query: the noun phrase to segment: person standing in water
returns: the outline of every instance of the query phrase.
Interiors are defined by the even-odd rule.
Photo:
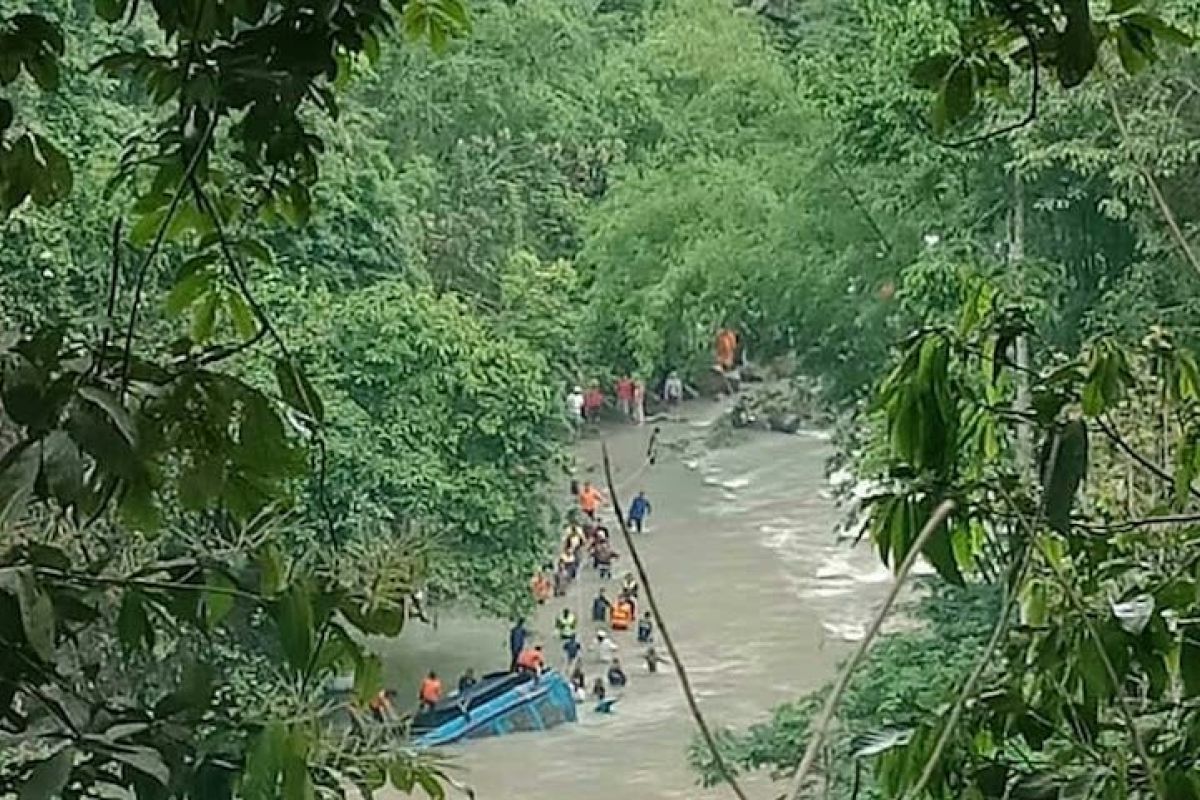
[[[627,516],[630,524],[638,533],[643,533],[645,520],[652,510],[652,506],[646,496],[644,491],[639,491],[638,495],[634,498],[630,505]]]
[[[580,433],[585,421],[584,407],[585,399],[583,391],[579,386],[575,386],[571,392],[567,395],[565,406],[566,414],[572,431],[576,436]]]
[[[610,601],[606,596],[603,588],[600,588],[597,595],[592,602],[592,612],[591,617],[593,622],[602,623],[607,624],[612,606]]]
[[[516,671],[518,657],[524,648],[528,635],[525,627],[523,618],[518,618],[509,632],[510,671]]]
[[[442,684],[435,671],[430,671],[420,686],[419,695],[420,711],[426,711],[430,710],[440,701],[442,694]]]
[[[684,390],[683,383],[677,372],[671,371],[665,381],[663,388],[663,398],[666,404],[670,407],[677,407],[683,398]]]
[[[721,370],[726,373],[733,369],[736,363],[738,340],[736,332],[728,327],[723,327],[716,335],[715,343],[716,363]]]
[[[578,499],[581,511],[590,519],[595,520],[598,509],[606,501],[602,492],[589,481],[584,483],[583,487],[580,490]]]
[[[653,624],[651,611],[647,610],[639,621],[637,628],[637,643],[649,644],[653,638]]]
[[[659,438],[661,433],[661,428],[655,425],[648,443],[646,457],[647,461],[651,466],[655,465],[658,457]]]
[[[615,387],[618,404],[618,408],[622,415],[628,420],[633,418],[634,382],[630,377],[624,376],[617,380]]]
[[[555,628],[564,646],[567,641],[575,639],[577,628],[577,621],[575,616],[569,608],[563,608],[561,614],[555,621]]]

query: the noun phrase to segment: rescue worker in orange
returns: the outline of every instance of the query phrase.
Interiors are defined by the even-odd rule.
[[[531,591],[536,602],[540,605],[545,603],[552,596],[552,584],[549,578],[547,577],[545,567],[535,573],[530,583]]]
[[[610,624],[613,630],[628,630],[634,622],[635,613],[635,609],[632,603],[626,598],[622,598],[613,606],[610,617]]]
[[[717,333],[715,345],[717,365],[725,372],[730,371],[735,365],[738,342],[737,335],[731,328],[723,328]]]
[[[427,711],[433,708],[440,700],[442,696],[442,684],[435,671],[430,671],[427,676],[422,682],[419,692],[420,710]]]
[[[518,656],[516,662],[516,671],[520,673],[528,673],[534,675],[535,677],[540,675],[544,669],[545,661],[541,644],[531,648],[525,648]]]
[[[579,493],[579,502],[580,508],[587,517],[595,519],[599,506],[606,502],[602,493],[589,482],[585,482]]]

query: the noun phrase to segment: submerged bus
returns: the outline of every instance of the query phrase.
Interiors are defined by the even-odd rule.
[[[510,733],[543,730],[577,720],[576,709],[571,685],[557,672],[548,672],[536,678],[530,674],[495,673],[484,676],[479,682],[464,693],[455,693],[445,698],[430,710],[418,714],[412,721],[411,732],[415,744],[422,746],[436,746],[466,740]]]

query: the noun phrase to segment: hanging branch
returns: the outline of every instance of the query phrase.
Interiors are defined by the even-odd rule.
[[[823,708],[820,716],[814,725],[803,757],[787,792],[784,796],[785,800],[798,800],[804,785],[804,781],[814,764],[840,701],[849,683],[850,677],[862,660],[874,639],[878,634],[886,617],[925,545],[947,518],[956,506],[953,500],[945,500],[937,508],[926,523],[897,570],[895,579],[881,607],[876,614],[864,637],[843,669]]]
[[[1146,182],[1150,192],[1164,219],[1172,236],[1184,257],[1196,272],[1200,275],[1200,261],[1183,232],[1173,210],[1149,168],[1143,160],[1130,153],[1138,170]],[[1128,128],[1114,92],[1110,86],[1107,96],[1109,106],[1123,141],[1128,141]]]
[[[231,275],[259,324],[260,329],[250,340],[235,348],[232,352],[251,346],[265,335],[269,336],[279,349],[290,369],[296,371],[294,356],[263,306],[254,295],[239,261],[230,246],[221,215],[204,188],[193,176],[191,183],[199,207],[212,221],[219,245]],[[324,437],[319,431],[313,438],[318,450],[317,481],[317,500],[332,544],[336,546],[341,543],[327,498],[327,470],[328,454]]]
[[[894,250],[889,239],[855,190],[853,184],[847,180],[834,161],[830,159],[829,164],[831,170],[857,210],[867,223],[882,246],[886,255],[891,255]]]
[[[120,397],[123,399],[129,383],[133,334],[135,329],[146,275],[150,264],[159,251],[186,191],[192,183],[197,170],[206,153],[214,133],[219,117],[213,114],[188,164],[169,204],[165,215],[158,228],[151,246],[136,268],[133,298],[124,343]]]
[[[721,755],[718,745],[706,722],[697,702],[682,660],[669,633],[667,623],[655,600],[646,570],[628,529],[617,493],[617,488],[613,479],[610,460],[606,443],[602,443],[602,454],[605,477],[609,494],[619,527],[636,569],[641,584],[645,591],[646,600],[655,618],[679,680],[689,709],[699,731],[713,758],[714,764],[722,778],[739,800],[749,800]]]
[[[1014,567],[1009,581],[1004,587],[1002,610],[989,639],[966,680],[957,694],[948,716],[914,786],[903,795],[904,800],[912,800],[921,797],[932,777],[966,706],[967,700],[974,694],[976,686],[991,663],[994,655],[1008,629],[1017,594],[1024,576],[1031,563],[1032,546],[1026,541],[1024,551]],[[1036,529],[1045,516],[1047,498],[1044,494],[1038,507],[1035,521],[1031,524],[1020,511],[1020,507],[1000,485],[1000,490],[1031,540],[1036,534]],[[1058,461],[1060,438],[1056,436],[1043,473],[1044,477],[1053,474]]]
[[[1019,28],[1029,47],[1032,83],[1027,113],[1022,119],[996,129],[958,141],[947,142],[934,139],[935,144],[952,149],[959,149],[978,144],[1007,135],[1030,125],[1036,121],[1038,114],[1040,90],[1040,66],[1037,45],[1032,33],[1024,23],[1014,21],[1015,25]]]
[[[1097,417],[1096,422],[1101,431],[1109,438],[1111,442],[1140,465],[1153,474],[1169,484],[1174,485],[1174,477],[1135,449],[1119,435],[1114,426],[1103,417]],[[1200,499],[1200,491],[1189,485],[1189,493],[1194,497]]]

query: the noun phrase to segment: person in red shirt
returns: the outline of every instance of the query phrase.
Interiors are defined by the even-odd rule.
[[[631,418],[633,413],[634,391],[634,382],[631,377],[626,376],[617,380],[616,385],[616,394],[618,402],[618,407],[622,414],[627,418]]]
[[[596,422],[605,401],[604,395],[598,384],[593,383],[585,394],[584,399],[583,413],[586,419],[590,422]]]

